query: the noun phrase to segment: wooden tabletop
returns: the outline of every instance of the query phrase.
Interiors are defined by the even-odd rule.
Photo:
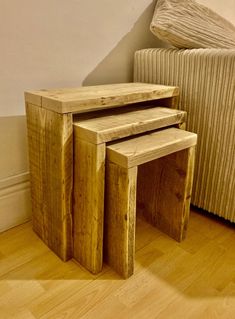
[[[128,168],[146,163],[156,159],[179,151],[196,145],[197,139],[197,134],[193,133],[183,130],[176,128],[172,127],[157,131],[156,131],[146,135],[139,136],[126,140],[114,143],[110,145],[106,148],[107,152],[107,156],[111,162],[115,163],[121,166]]]
[[[129,104],[140,102],[172,97],[179,95],[179,90],[177,87],[142,83],[121,83],[119,84],[110,84],[106,85],[90,86],[75,88],[51,89],[47,90],[45,89],[33,91],[25,91],[25,97],[26,103],[33,104],[53,111],[59,113],[81,113],[114,107],[120,107]]]
[[[93,112],[77,117],[75,116],[73,121],[74,129],[76,133],[75,136],[92,143],[97,144],[116,140],[121,138],[146,132],[164,127],[166,127],[185,122],[186,120],[186,112],[165,107],[138,107],[135,103],[136,107],[132,108],[128,107],[102,111],[98,112]]]

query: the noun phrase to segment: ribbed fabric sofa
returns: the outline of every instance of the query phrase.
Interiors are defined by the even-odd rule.
[[[171,49],[156,48],[140,50],[135,53],[134,64],[134,81],[179,86],[180,92],[179,109],[187,111],[188,115],[187,125],[187,129],[198,134],[198,142],[196,156],[195,170],[193,192],[191,201],[193,205],[220,216],[235,223],[235,50],[231,49]]]

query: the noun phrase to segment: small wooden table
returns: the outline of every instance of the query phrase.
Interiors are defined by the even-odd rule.
[[[197,135],[175,127],[165,128],[112,143],[106,149],[106,179],[104,233],[104,260],[122,276],[127,278],[133,274],[134,270],[135,248],[135,233],[136,211],[140,211],[148,222],[179,242],[184,239],[188,224],[193,177],[195,148]]]
[[[29,155],[31,182],[32,212],[33,229],[52,250],[65,262],[73,256],[73,217],[74,159],[74,143],[73,139],[74,129],[74,122],[84,121],[84,113],[107,109],[131,106],[135,103],[135,108],[146,107],[142,102],[151,101],[152,106],[162,105],[171,107],[177,105],[177,99],[179,92],[178,87],[165,86],[142,83],[127,83],[121,84],[105,85],[65,89],[43,90],[25,92],[26,111],[27,117]],[[102,238],[101,227],[97,234],[94,228],[89,236],[91,243],[85,247],[93,246],[94,250],[88,252],[90,257],[81,261],[84,266],[94,273],[100,271],[102,266]],[[107,140],[102,140],[101,143],[92,143],[99,146],[91,151],[95,160],[91,161],[88,149],[84,151],[87,157],[78,158],[79,165],[83,165],[83,169],[87,169],[87,165],[93,163],[89,168],[94,169],[101,159],[99,149],[103,148]],[[96,225],[98,216],[98,224],[103,222],[103,204],[96,205],[97,201],[91,204],[87,202],[86,212],[91,209],[89,214],[93,214]],[[101,188],[94,190],[102,198],[104,191],[104,170],[99,177]],[[85,232],[87,228],[80,225],[80,235],[89,240]],[[80,152],[87,142],[83,136],[83,144],[80,148]],[[185,119],[182,119],[174,124],[183,123]],[[102,163],[104,163],[104,155],[102,155]],[[85,251],[78,254],[86,255]]]

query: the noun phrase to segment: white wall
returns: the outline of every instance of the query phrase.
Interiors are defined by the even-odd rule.
[[[1,41],[0,60],[0,225],[3,212],[1,200],[6,194],[5,190],[7,186],[11,196],[16,183],[26,179],[28,169],[25,116],[23,94],[24,90],[29,89],[75,86],[132,81],[132,64],[134,51],[141,48],[163,46],[164,44],[156,39],[149,31],[149,26],[154,8],[155,0],[69,0],[0,0],[0,37]],[[207,4],[213,9],[235,24],[235,0],[199,0],[200,3]],[[21,193],[21,201],[25,202],[25,197],[29,195],[28,186]],[[5,201],[4,208],[8,205],[9,201]]]

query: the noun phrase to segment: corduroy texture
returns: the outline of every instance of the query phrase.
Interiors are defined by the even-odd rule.
[[[150,29],[154,35],[163,40],[178,48],[235,48],[235,26],[205,6],[199,4],[193,0],[158,0],[150,27]]]
[[[219,49],[197,49],[189,50],[167,49],[144,49],[136,52],[134,64],[134,81],[179,86],[180,92],[179,108],[188,112],[187,129],[198,134],[193,192],[192,197],[192,204],[225,218],[231,221],[235,222],[235,50]]]

